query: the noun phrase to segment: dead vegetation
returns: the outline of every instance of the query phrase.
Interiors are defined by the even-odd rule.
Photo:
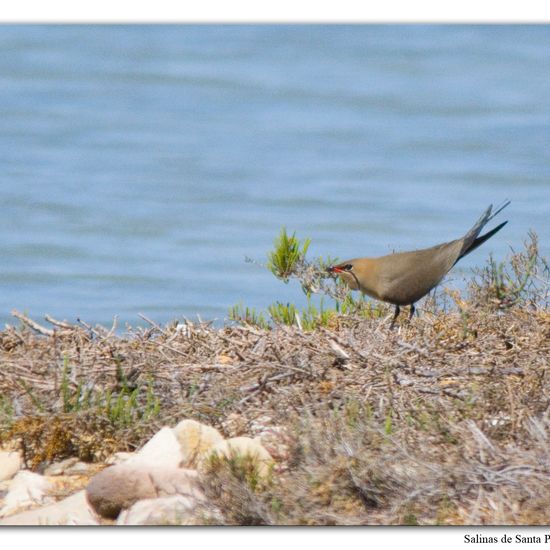
[[[17,313],[22,325],[0,332],[0,437],[3,443],[23,449],[28,466],[37,470],[50,461],[72,456],[96,462],[116,450],[128,450],[145,442],[162,424],[172,425],[187,416],[219,428],[226,436],[251,435],[258,420],[284,429],[286,450],[280,457],[270,484],[258,484],[249,468],[218,465],[205,481],[207,493],[225,512],[225,523],[238,524],[548,524],[550,484],[550,310],[541,297],[548,296],[546,265],[526,254],[520,266],[478,272],[468,296],[448,291],[456,306],[446,310],[431,306],[409,324],[404,319],[397,330],[388,331],[388,318],[355,314],[331,316],[329,325],[306,330],[298,324],[260,327],[245,323],[217,328],[207,323],[181,322],[162,327],[149,320],[147,328],[130,329],[122,336],[113,329],[61,323],[50,318],[50,329]]]

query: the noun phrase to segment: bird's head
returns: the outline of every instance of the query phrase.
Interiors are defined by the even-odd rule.
[[[327,270],[329,274],[338,276],[347,284],[350,289],[355,290],[359,290],[360,288],[359,282],[356,275],[354,271],[355,267],[354,260],[348,260],[339,264],[329,267]]]

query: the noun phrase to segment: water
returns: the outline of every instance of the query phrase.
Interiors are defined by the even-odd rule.
[[[246,256],[263,261],[282,225],[313,241],[309,254],[345,258],[429,246],[462,235],[488,205],[509,198],[513,204],[497,218],[511,220],[504,230],[459,264],[464,271],[483,263],[491,251],[499,258],[520,245],[531,227],[538,232],[544,254],[550,255],[550,26],[0,26],[0,255],[0,323],[11,322],[10,311],[15,307],[39,319],[43,314],[109,325],[116,314],[122,323],[141,324],[140,311],[161,323],[195,314],[222,323],[229,307],[239,302],[262,309],[274,301],[300,301],[299,285],[284,285],[265,270],[244,261]]]

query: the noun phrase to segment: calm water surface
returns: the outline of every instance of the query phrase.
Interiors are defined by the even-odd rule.
[[[275,301],[301,301],[299,285],[284,285],[262,268],[245,262],[246,256],[263,261],[282,225],[312,239],[311,256],[330,255],[345,258],[428,246],[460,236],[472,225],[486,206],[510,198],[513,204],[498,218],[511,220],[501,233],[460,263],[462,271],[483,263],[491,250],[499,258],[520,245],[531,227],[538,232],[544,254],[550,255],[550,26],[13,26],[0,27],[0,256],[0,323],[10,322],[10,309],[18,308],[37,318],[46,313],[72,321],[79,317],[91,323],[111,324],[114,315],[133,325],[142,324],[139,311],[160,322],[197,315],[223,323],[229,307],[240,301],[260,309]]]

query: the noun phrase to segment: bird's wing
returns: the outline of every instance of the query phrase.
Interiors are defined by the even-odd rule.
[[[456,240],[429,248],[411,252],[397,253],[380,258],[380,294],[388,301],[395,303],[408,304],[413,303],[426,294],[442,280],[455,263],[461,251],[461,240]]]

